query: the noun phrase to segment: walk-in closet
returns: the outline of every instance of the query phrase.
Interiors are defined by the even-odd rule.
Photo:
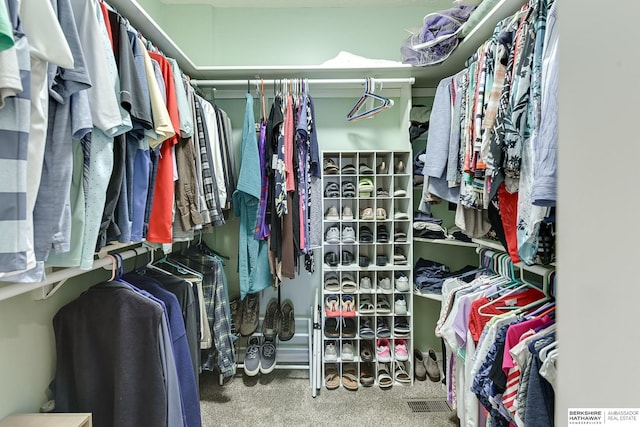
[[[640,425],[639,375],[632,362],[638,336],[632,318],[640,293],[633,284],[637,236],[633,185],[637,155],[634,138],[638,34],[628,22],[605,33],[604,8],[590,8],[575,0],[271,0],[5,0],[0,8],[0,123],[2,127],[0,249],[0,426],[147,426],[292,425],[495,426]],[[609,14],[640,19],[640,6],[628,0],[612,3]]]

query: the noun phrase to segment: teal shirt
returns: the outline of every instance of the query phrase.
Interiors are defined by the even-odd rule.
[[[260,164],[253,108],[253,99],[250,94],[246,94],[246,106],[242,137],[240,170],[236,189],[233,194],[233,204],[234,214],[240,218],[240,224],[238,244],[238,268],[240,284],[241,300],[249,293],[257,293],[271,285],[271,277],[268,259],[268,245],[266,240],[255,240],[254,235],[258,214],[259,201],[261,193],[261,176],[259,172]]]
[[[9,19],[5,2],[0,2],[0,51],[5,50],[13,46],[14,46],[14,40],[12,26]]]

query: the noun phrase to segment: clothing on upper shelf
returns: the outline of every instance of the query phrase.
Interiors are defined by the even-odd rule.
[[[555,204],[557,137],[557,23],[555,0],[528,0],[517,13],[498,22],[490,39],[481,45],[462,71],[439,82],[434,99],[423,168],[424,180],[421,210],[425,212],[430,193],[457,204],[456,225],[471,237],[482,237],[490,230],[490,224],[486,210],[497,197],[508,250],[514,262],[535,263],[540,261],[537,255],[540,224],[549,214],[549,207]]]
[[[2,62],[0,123],[16,123],[6,130],[16,130],[15,164],[8,168],[13,175],[0,183],[2,193],[6,195],[6,213],[0,222],[0,229],[5,237],[0,264],[0,281],[35,282],[44,280],[44,266],[92,268],[95,252],[112,241],[166,243],[193,238],[193,231],[207,225],[222,225],[230,204],[236,178],[231,123],[226,113],[213,104],[196,95],[174,59],[166,57],[144,39],[130,23],[104,2],[79,0],[58,0],[33,7],[10,0],[6,5],[6,19],[11,24],[13,45],[1,51]]]

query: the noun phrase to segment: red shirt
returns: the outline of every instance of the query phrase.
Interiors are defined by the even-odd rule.
[[[149,221],[148,231],[146,241],[157,243],[172,243],[172,225],[174,197],[174,190],[173,155],[172,148],[180,139],[180,122],[173,75],[170,63],[160,54],[153,52],[149,52],[150,57],[159,63],[166,89],[166,104],[169,115],[176,134],[162,143],[154,188],[154,196]]]
[[[522,307],[540,299],[545,296],[543,292],[534,288],[530,288],[519,293],[502,298],[494,303],[489,304],[485,307],[482,307],[490,301],[487,297],[482,297],[472,302],[470,310],[469,326],[469,330],[475,342],[478,342],[482,333],[484,326],[488,323],[490,319],[496,315],[501,315],[509,312],[509,310],[497,308],[500,307]],[[481,310],[483,314],[478,311]]]

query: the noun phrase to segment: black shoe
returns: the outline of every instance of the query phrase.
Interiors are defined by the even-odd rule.
[[[331,267],[334,267],[338,265],[338,257],[336,253],[332,251],[326,253],[324,259],[325,263]]]
[[[354,255],[349,251],[343,250],[342,253],[342,265],[349,265],[353,263],[354,261]]]
[[[382,254],[376,256],[376,265],[379,266],[386,266],[388,261],[388,259],[386,255]]]
[[[340,330],[337,317],[326,317],[325,320],[325,325],[324,329],[326,337],[331,338],[336,338],[340,337]]]
[[[342,318],[342,337],[347,338],[355,338],[357,330],[356,322],[354,318]]]
[[[385,225],[383,224],[377,226],[377,241],[380,243],[388,243],[389,241],[389,234],[387,229]]]
[[[360,267],[368,267],[370,264],[370,259],[369,257],[364,255],[360,255],[359,258],[359,263],[358,263]]]
[[[360,226],[359,231],[359,242],[362,243],[373,243],[373,239],[374,241],[372,230],[367,226]]]

